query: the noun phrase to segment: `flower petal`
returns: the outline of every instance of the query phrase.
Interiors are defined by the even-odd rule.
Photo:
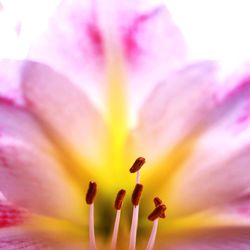
[[[1,240],[0,245],[0,249],[3,250],[18,250],[22,249],[26,250],[54,250],[58,249],[59,250],[59,247],[57,247],[50,242],[45,240],[35,239],[32,236],[28,237],[30,238],[21,236],[22,237],[0,237]]]
[[[20,207],[17,207],[5,200],[2,200],[0,204],[0,249],[4,249],[8,250],[13,249],[29,249],[36,250],[40,249],[69,250],[74,250],[87,249],[83,239],[87,237],[84,233],[82,226],[77,225],[68,221],[49,217],[32,214],[27,210]]]
[[[163,242],[155,248],[161,250],[159,249],[180,250],[219,250],[217,249],[224,250],[244,250],[249,249],[250,241],[250,228],[228,228],[218,229],[220,228],[209,231],[200,231],[190,232],[190,235],[186,236],[176,239],[172,239],[168,240],[168,244]]]
[[[15,206],[12,204],[6,201],[2,200],[0,200],[0,228],[15,226],[21,224],[29,217],[29,213],[26,209],[19,207]]]
[[[85,95],[65,77],[59,74],[55,71],[47,66],[37,63],[27,63],[23,75],[23,89],[28,108],[37,118],[50,136],[64,152],[69,154],[65,157],[72,157],[78,160],[80,166],[72,166],[72,169],[76,167],[80,173],[81,168],[85,159],[85,171],[88,171],[90,164],[102,164],[104,159],[103,144],[105,128],[104,121]]]
[[[21,207],[16,206],[4,199],[0,199],[0,249],[6,250],[15,249],[31,249],[35,250],[42,249],[52,249],[47,247],[52,244],[48,245],[44,243],[49,243],[49,241],[43,239],[39,239],[33,235],[28,236],[25,230],[24,226],[31,217],[29,211]]]
[[[166,249],[212,249],[247,249],[242,247],[249,246],[250,242],[249,232],[250,232],[250,216],[249,196],[234,201],[222,206],[215,207],[209,210],[204,211],[184,217],[180,217],[176,219],[166,221],[166,226],[160,233],[160,237],[166,237],[168,248],[165,244]],[[158,249],[162,249],[161,245]]]
[[[129,100],[132,110],[135,111],[152,88],[156,84],[166,76],[166,74],[183,63],[185,59],[185,47],[183,39],[181,35],[164,6],[154,6],[146,4],[147,1],[108,1],[105,5],[91,1],[85,1],[76,0],[72,1],[62,1],[49,23],[46,31],[32,46],[29,57],[33,60],[45,63],[62,72],[85,91],[94,103],[102,107],[104,94],[106,87],[103,83],[105,79],[105,69],[107,65],[107,47],[112,47],[113,56],[117,58],[117,54],[122,54],[124,58],[125,67],[128,74],[130,88],[129,92]]]
[[[72,181],[63,169],[58,160],[58,155],[49,142],[43,135],[41,129],[31,116],[24,110],[10,104],[6,104],[0,103],[0,110],[0,189],[8,200],[14,203],[24,207],[36,213],[48,214],[56,216],[66,217],[70,219],[79,218],[82,214],[80,202],[81,197],[78,189],[71,183]]]
[[[156,87],[141,109],[137,127],[132,136],[134,141],[135,151],[147,157],[148,161],[152,163],[175,146],[185,137],[189,135],[200,126],[206,117],[206,113],[212,105],[212,92],[215,85],[216,67],[212,62],[203,62],[188,66],[182,70],[175,72],[163,82]]]
[[[140,1],[133,1],[133,8],[128,9],[124,9],[119,17],[120,18],[122,39],[123,42],[124,56],[127,63],[126,69],[127,68],[129,87],[129,101],[131,105],[131,110],[135,113],[153,88],[156,85],[161,81],[174,69],[176,69],[183,65],[186,59],[185,52],[185,47],[184,40],[179,30],[173,21],[165,6],[151,6],[146,11],[144,1],[140,3]]]
[[[21,80],[21,72],[23,63],[20,61],[1,60],[0,63],[0,101],[4,96],[4,100],[8,100],[14,104],[20,106],[24,103],[23,102],[22,94],[20,86]]]
[[[48,29],[41,35],[36,42],[32,44],[29,57],[30,59],[44,63],[63,73],[86,92],[91,99],[95,103],[100,106],[103,97],[100,90],[101,90],[102,75],[104,68],[104,54],[103,41],[97,18],[95,14],[94,1],[88,1],[74,0],[72,1],[62,1],[53,15],[47,26]]]
[[[246,79],[240,84],[223,99],[217,107],[215,119],[213,124],[200,138],[196,145],[193,156],[180,168],[172,182],[173,191],[169,196],[169,200],[177,209],[176,210],[184,212],[190,212],[226,203],[243,195],[249,193],[249,186],[250,178],[248,174],[249,170],[249,154],[250,150],[249,146],[250,130],[249,112],[250,88],[249,79]]]
[[[28,250],[74,250],[87,249],[83,243],[71,242],[71,243],[53,239],[48,235],[41,235],[27,231],[23,228],[21,228],[15,227],[17,228],[13,228],[6,230],[0,230],[0,249],[3,250],[21,250],[19,249]]]

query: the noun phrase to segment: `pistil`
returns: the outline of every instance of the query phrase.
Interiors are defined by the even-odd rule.
[[[112,239],[111,244],[111,250],[115,250],[117,245],[118,232],[119,228],[120,221],[121,209],[125,195],[126,195],[126,191],[122,189],[118,192],[114,205],[114,206],[116,210],[116,215],[114,227]]]
[[[86,202],[89,206],[90,204],[89,213],[89,234],[90,246],[90,250],[95,250],[97,249],[96,244],[94,228],[94,201],[96,194],[97,190],[97,186],[95,182],[89,182],[89,187],[86,196]]]

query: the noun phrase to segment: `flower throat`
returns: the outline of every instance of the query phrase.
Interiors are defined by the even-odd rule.
[[[137,229],[138,225],[139,209],[139,204],[140,200],[143,190],[143,186],[140,182],[140,171],[141,167],[145,164],[145,158],[139,156],[135,161],[131,168],[129,170],[131,174],[136,173],[136,182],[131,198],[133,209],[132,219],[130,231],[129,250],[135,250],[136,246]],[[94,202],[97,191],[97,184],[94,182],[89,182],[89,186],[86,195],[86,202],[89,206],[89,246],[90,250],[97,250],[96,242],[95,238],[94,221]],[[147,245],[146,250],[152,250],[154,246],[155,241],[157,232],[159,218],[165,218],[166,207],[163,203],[160,198],[156,197],[153,199],[155,207],[154,210],[149,214],[148,219],[153,222],[153,225],[150,237]],[[118,236],[121,213],[123,202],[126,194],[126,190],[122,189],[118,191],[116,198],[114,202],[114,207],[116,211],[116,215],[114,225],[113,232],[110,249],[113,250],[117,249],[117,240]]]

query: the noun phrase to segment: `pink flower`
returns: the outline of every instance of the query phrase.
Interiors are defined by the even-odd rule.
[[[115,213],[113,208],[116,192],[124,187],[129,197],[134,187],[134,176],[127,171],[138,156],[145,156],[146,164],[141,171],[141,181],[144,185],[140,207],[140,221],[137,233],[137,249],[144,249],[153,223],[145,219],[155,207],[151,199],[159,195],[167,206],[167,219],[159,221],[160,227],[154,249],[185,250],[200,249],[242,250],[250,248],[249,161],[249,125],[250,89],[249,78],[242,75],[230,77],[230,88],[219,84],[219,66],[209,61],[190,63],[185,56],[185,46],[181,35],[164,7],[149,7],[138,2],[115,2],[104,5],[96,4],[92,1],[64,0],[59,6],[42,37],[32,45],[29,61],[2,61],[0,77],[0,189],[3,194],[0,198],[0,249],[6,250],[15,249],[88,249],[88,209],[93,212],[92,205],[88,206],[84,201],[89,181],[97,182],[97,195],[95,199],[95,233],[98,249],[109,248]],[[118,249],[127,249],[131,238],[129,234],[132,206],[129,198],[125,197],[119,230]],[[90,238],[92,250],[94,240]],[[158,224],[158,217],[153,224]]]

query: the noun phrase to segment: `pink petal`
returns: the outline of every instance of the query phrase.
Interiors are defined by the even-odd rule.
[[[1,239],[0,245],[0,249],[3,250],[21,250],[19,249],[28,250],[59,250],[60,248],[49,242],[48,242],[41,240],[33,239],[33,237],[27,238],[29,239],[25,238],[14,237],[12,238],[5,238]]]
[[[52,139],[57,142],[57,145],[66,152],[70,153],[71,155],[79,160],[88,159],[86,163],[96,164],[102,163],[103,138],[105,130],[103,121],[101,117],[84,94],[66,78],[47,66],[36,63],[28,63],[23,73],[23,89],[28,108],[38,119],[46,129],[47,132]],[[75,166],[79,169],[79,166]]]
[[[224,144],[216,145],[211,151],[211,148],[201,148],[197,153],[179,174],[175,178],[173,182],[174,183],[172,187],[173,193],[169,194],[169,201],[174,206],[178,208],[174,213],[183,212],[192,212],[197,210],[209,208],[213,206],[225,203],[242,195],[244,195],[248,188],[250,179],[247,174],[249,170],[248,163],[250,159],[249,156],[249,152],[250,148],[248,146],[244,149],[234,149],[227,147],[226,143],[230,144],[230,142],[226,139]],[[223,147],[225,152],[215,152],[222,149]]]
[[[238,227],[240,228],[219,228],[211,230],[199,231],[192,232],[191,230],[189,236],[182,236],[178,239],[166,239],[166,242],[162,241],[162,243],[156,246],[156,249],[163,250],[167,249],[170,250],[237,250],[245,250],[249,249],[250,243],[250,228],[244,228]]]
[[[243,209],[249,209],[249,198],[245,197],[229,203],[226,205],[215,207],[209,210],[205,210],[198,213],[191,214],[188,216],[183,216],[173,219],[169,217],[166,222],[166,226],[162,228],[163,230],[159,231],[159,237],[158,237],[160,244],[156,246],[156,249],[198,249],[224,249],[222,245],[226,245],[230,248],[224,248],[227,249],[240,249],[241,244],[249,245],[250,241],[250,237],[246,238],[250,231],[250,216],[240,212]],[[169,210],[171,210],[171,206],[169,206]]]
[[[67,174],[56,158],[57,154],[47,139],[43,136],[41,128],[27,112],[12,105],[0,103],[0,110],[0,189],[8,200],[14,203],[29,209],[34,212],[70,218],[71,219],[78,218],[82,215],[80,201],[81,197],[76,189],[71,183]]]
[[[126,67],[129,81],[129,94],[131,106],[130,108],[134,111],[138,109],[144,100],[153,88],[156,85],[165,78],[173,70],[183,65],[185,58],[185,47],[184,40],[180,32],[173,22],[172,18],[164,6],[156,6],[144,11],[137,0],[137,6],[133,1],[133,11],[123,10],[119,20],[122,24],[121,28],[124,53],[127,63]]]
[[[247,116],[249,112],[250,96],[250,88],[249,79],[246,79],[222,100],[220,102],[217,107],[215,119],[213,124],[200,138],[196,145],[193,156],[185,163],[172,181],[172,191],[169,195],[169,202],[178,209],[176,212],[192,212],[196,210],[205,209],[218,205],[224,204],[241,196],[249,193],[249,188],[250,178],[248,174],[249,170],[250,150],[249,138],[250,140],[250,121]]]
[[[248,194],[241,197],[227,203],[228,204],[223,204],[219,206],[211,208],[210,210],[205,211],[205,215],[207,212],[207,218],[211,218],[211,220],[214,220],[217,224],[218,225],[233,226],[237,227],[242,226],[249,227],[250,225],[250,195]]]
[[[81,237],[81,239],[71,228],[67,228],[67,222],[58,220],[55,221],[59,222],[57,230],[53,229],[54,225],[48,224],[44,224],[39,227],[41,222],[36,216],[30,216],[27,210],[14,206],[10,203],[6,202],[3,204],[1,204],[0,217],[0,249],[7,250],[18,250],[22,249],[33,250],[41,250],[45,249],[50,250],[74,250],[87,249],[86,244]],[[80,231],[81,236],[83,236],[82,231],[76,227],[78,231]],[[2,228],[2,222],[6,222],[7,220],[8,224],[4,224]],[[36,225],[31,222],[35,222],[36,220]],[[5,209],[1,208],[5,205]]]
[[[32,46],[30,52],[30,58],[33,60],[39,61],[51,66],[60,72],[62,72],[87,93],[90,98],[96,103],[100,105],[100,101],[103,97],[100,91],[101,89],[102,75],[104,71],[104,55],[103,40],[102,36],[93,4],[94,1],[87,1],[75,0],[73,1],[61,1],[61,2],[48,24],[47,29]]]
[[[45,235],[38,235],[31,232],[26,232],[25,230],[17,228],[14,228],[10,230],[0,231],[0,249],[3,250],[58,250],[82,250],[87,249],[84,245],[83,243],[73,243],[75,242],[67,243],[63,242],[63,240],[56,239],[50,239],[51,234],[49,237]]]
[[[185,48],[183,39],[179,31],[173,22],[167,10],[162,6],[152,6],[145,8],[147,3],[138,1],[109,1],[103,5],[94,1],[85,1],[76,0],[72,1],[62,1],[49,23],[46,30],[32,46],[29,57],[33,60],[45,63],[62,72],[74,82],[80,86],[97,105],[102,105],[106,86],[103,83],[105,79],[105,68],[107,65],[105,56],[109,53],[106,48],[111,46],[111,53],[115,57],[120,53],[124,58],[124,66],[125,70],[128,75],[129,93],[129,100],[132,110],[135,111],[152,88],[155,85],[161,80],[173,69],[183,64],[185,56]]]
[[[203,62],[188,66],[182,70],[175,72],[155,88],[141,109],[138,121],[138,125],[132,134],[134,145],[134,151],[146,157],[150,163],[152,163],[161,159],[159,157],[169,151],[180,142],[180,140],[189,135],[202,123],[206,117],[206,113],[211,109],[213,102],[213,97],[212,95],[215,84],[216,68],[214,64],[210,62]]]
[[[23,100],[22,93],[20,86],[21,80],[21,72],[23,63],[19,61],[15,61],[15,62],[7,60],[1,60],[0,63],[0,100],[4,97],[5,102],[7,99],[14,104],[17,105],[21,106],[23,104]]]
[[[25,209],[14,205],[6,201],[0,201],[0,228],[15,226],[23,223],[29,216],[29,212]]]
[[[16,206],[6,200],[1,200],[0,203],[0,250],[29,249],[35,250],[42,249],[53,249],[48,246],[53,244],[47,240],[43,239],[39,239],[35,236],[30,234],[29,236],[26,232],[24,228],[22,228],[23,224],[27,222],[31,215],[26,209]]]

